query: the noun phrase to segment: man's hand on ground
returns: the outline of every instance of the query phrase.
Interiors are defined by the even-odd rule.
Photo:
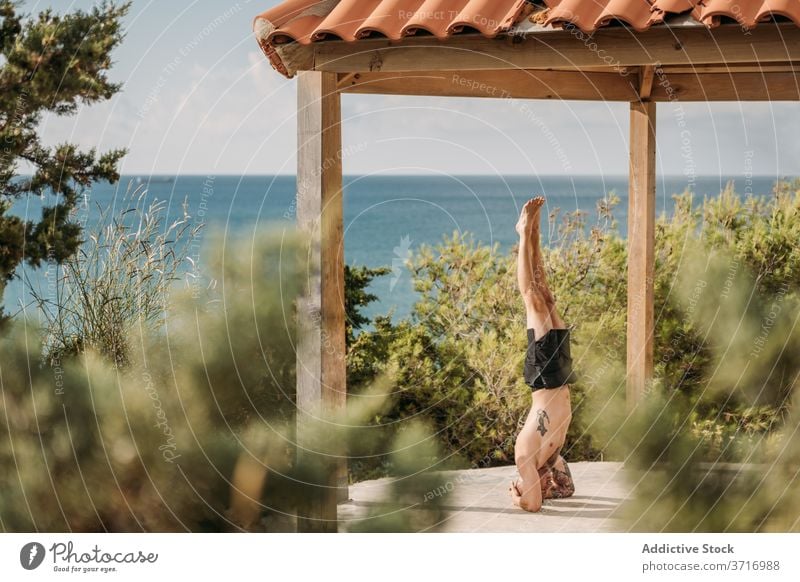
[[[509,489],[512,498],[512,502],[518,507],[520,507],[521,499],[521,492],[518,487],[518,483],[512,480]]]

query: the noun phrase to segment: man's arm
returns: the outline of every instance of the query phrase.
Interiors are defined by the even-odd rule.
[[[522,491],[518,487],[517,483],[512,482],[511,489],[512,499],[513,503],[525,511],[534,512],[538,512],[542,506],[542,494],[540,481],[538,475],[538,471],[533,470],[538,476],[532,480],[523,478]]]

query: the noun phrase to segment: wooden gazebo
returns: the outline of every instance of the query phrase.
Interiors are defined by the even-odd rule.
[[[298,442],[303,447],[302,416],[345,406],[346,395],[341,133],[340,95],[354,93],[501,98],[622,101],[630,103],[630,160],[628,241],[627,400],[631,407],[642,397],[653,372],[653,275],[654,263],[656,103],[670,101],[746,101],[797,100],[800,95],[795,58],[800,58],[800,1],[790,0],[288,0],[256,17],[254,27],[258,42],[276,70],[298,80],[297,222],[313,238],[312,277],[299,309],[300,325],[297,359]],[[346,465],[341,461],[319,499],[299,521],[300,530],[336,531],[336,501],[346,489]]]

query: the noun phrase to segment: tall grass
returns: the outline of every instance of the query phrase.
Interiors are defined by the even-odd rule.
[[[127,190],[120,211],[112,207],[100,208],[99,220],[86,232],[86,239],[76,254],[57,267],[46,291],[27,279],[27,287],[44,322],[44,349],[47,357],[54,360],[92,348],[118,365],[125,365],[129,358],[129,347],[125,339],[132,327],[152,328],[162,323],[172,284],[190,271],[185,268],[191,264],[189,251],[202,225],[194,225],[184,201],[182,217],[170,223],[166,222],[167,201],[150,198],[146,189],[141,187]]]

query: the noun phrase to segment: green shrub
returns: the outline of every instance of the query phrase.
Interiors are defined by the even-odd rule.
[[[254,245],[230,243],[224,262],[218,252],[209,271],[226,290],[222,296],[213,291],[194,298],[189,290],[174,290],[170,316],[158,333],[139,325],[126,328],[127,364],[120,368],[113,358],[90,345],[79,353],[42,363],[40,343],[32,328],[18,321],[0,341],[3,363],[0,372],[4,395],[0,408],[0,480],[0,517],[6,531],[220,531],[237,528],[227,514],[231,495],[229,480],[240,455],[251,455],[280,473],[290,465],[287,444],[292,442],[293,395],[286,390],[294,385],[293,330],[284,323],[283,298],[297,295],[302,279],[299,241],[286,241],[282,247],[278,237],[265,236]]]
[[[676,303],[708,345],[709,361],[703,392],[690,399],[676,392],[652,394],[628,421],[618,428],[627,444],[633,496],[620,513],[636,531],[701,531],[724,532],[800,531],[800,481],[797,477],[800,464],[800,439],[797,432],[800,365],[800,331],[795,324],[800,315],[800,298],[796,284],[784,287],[766,282],[748,267],[748,260],[718,249],[709,257],[707,249],[700,247],[686,253],[675,282]],[[776,201],[772,212],[780,214],[792,210],[787,199]],[[723,402],[716,410],[698,405],[704,402]],[[783,233],[778,227],[772,234],[779,242]],[[791,263],[780,268],[786,273],[792,269]],[[746,263],[736,269],[737,261]]]
[[[420,423],[408,423],[399,434],[384,435],[365,426],[384,398],[378,390],[364,390],[365,399],[343,415],[322,415],[305,423],[303,454],[298,455],[295,434],[295,347],[294,301],[305,284],[307,251],[304,241],[290,233],[270,233],[251,240],[211,241],[207,275],[217,283],[203,289],[172,289],[159,328],[131,325],[125,330],[126,360],[124,367],[94,344],[60,358],[43,360],[41,340],[32,322],[12,321],[0,339],[0,492],[0,521],[5,531],[293,531],[296,515],[305,515],[320,489],[314,485],[329,482],[328,454],[340,455],[349,450],[358,456],[373,451],[392,460],[393,470],[403,477],[392,485],[385,509],[356,522],[362,531],[436,529],[444,521],[437,501],[417,511],[405,511],[423,501],[424,491],[438,487],[438,477],[425,470],[439,454],[434,440]]]

